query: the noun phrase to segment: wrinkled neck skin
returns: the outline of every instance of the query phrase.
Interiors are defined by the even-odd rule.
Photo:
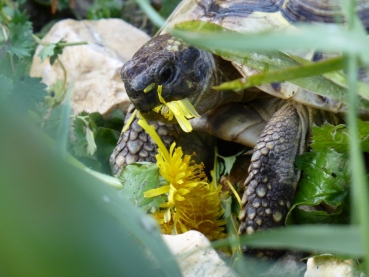
[[[191,46],[181,40],[167,34],[156,37],[149,41],[138,50],[131,60],[122,67],[121,74],[128,95],[135,107],[149,120],[160,120],[165,121],[164,117],[151,110],[161,104],[157,93],[159,84],[162,86],[162,96],[166,102],[188,98],[193,105],[197,112],[201,115],[210,110],[225,103],[241,101],[243,95],[232,91],[216,91],[211,88],[227,80],[236,70],[231,66],[226,67],[227,72],[222,72],[224,61],[220,58],[215,56],[205,51]],[[234,72],[229,74],[229,70]]]

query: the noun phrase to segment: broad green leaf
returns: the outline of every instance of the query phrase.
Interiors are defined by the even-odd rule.
[[[158,209],[160,204],[168,200],[166,195],[150,198],[145,198],[143,193],[151,189],[155,189],[160,186],[159,177],[159,170],[156,164],[146,163],[127,165],[118,177],[121,181],[123,185],[122,193],[136,205],[146,212],[155,212],[156,209]]]
[[[97,156],[101,159],[108,161],[110,156],[113,152],[114,148],[115,148],[120,135],[120,132],[117,131],[113,129],[104,127],[98,127],[94,134],[95,141],[97,146]]]
[[[72,153],[80,160],[92,167],[96,170],[101,171],[107,174],[111,174],[111,171],[109,163],[109,158],[115,147],[120,135],[123,120],[121,112],[116,113],[114,117],[112,118],[105,119],[97,112],[89,114],[87,112],[83,112],[78,115],[74,121],[73,138],[70,143]]]
[[[0,216],[2,220],[0,247],[1,264],[0,271],[3,276],[56,276],[181,276],[175,259],[162,241],[159,229],[154,220],[140,211],[115,189],[79,169],[64,162],[47,145],[44,140],[6,106],[1,101],[0,116],[2,123],[2,134],[0,138]]]
[[[255,247],[273,249],[292,249],[313,252],[330,253],[344,255],[349,255],[352,257],[362,257],[364,253],[363,245],[358,226],[354,225],[349,226],[339,225],[304,225],[300,226],[291,226],[284,228],[276,228],[272,230],[262,232],[258,232],[252,235],[243,235],[238,238],[226,238],[212,243],[212,246],[218,248],[233,245],[244,245],[248,247]]]
[[[348,129],[346,125],[342,124],[335,126],[330,124],[326,122],[323,126],[319,127],[314,125],[312,129],[313,134],[313,138],[311,146],[314,150],[319,151],[327,148],[331,148],[341,153],[348,152],[349,148],[349,138]],[[358,120],[358,133],[362,151],[369,152],[369,122]]]
[[[347,213],[341,214],[343,210],[348,208],[348,195],[351,172],[349,166],[347,155],[338,153],[332,149],[326,148],[318,152],[314,151],[304,154],[296,159],[295,165],[303,171],[297,190],[295,197],[294,204],[288,214],[287,221],[289,221],[292,215],[295,222],[300,223],[348,223]]]

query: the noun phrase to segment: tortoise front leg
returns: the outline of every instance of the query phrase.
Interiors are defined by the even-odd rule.
[[[129,127],[126,131],[121,133],[120,137],[114,150],[110,157],[110,166],[114,175],[118,175],[121,173],[125,166],[137,162],[156,162],[157,147],[155,143],[152,139],[138,123],[139,117],[136,113],[136,115]],[[198,163],[204,162],[204,164],[213,165],[213,150],[216,142],[215,138],[205,133],[200,132],[184,133],[177,125],[165,123],[157,121],[152,121],[148,123],[153,126],[167,148],[169,149],[171,144],[175,141],[177,146],[182,146],[184,154],[193,155],[193,159]],[[130,105],[125,118],[125,123],[126,125],[134,110],[134,106]],[[192,154],[196,152],[196,156]]]
[[[122,132],[115,148],[110,158],[110,166],[114,175],[119,175],[124,167],[135,162],[149,162],[156,163],[155,155],[157,154],[157,146],[148,134],[144,131],[142,127],[138,125],[139,116],[136,113],[136,115],[129,127],[125,132]],[[176,133],[174,125],[157,122],[150,122],[158,133],[166,146],[169,147],[175,138],[174,134]],[[125,121],[125,122],[126,125],[134,111],[134,106],[130,105],[126,114]]]
[[[247,233],[252,234],[256,231],[284,225],[287,212],[291,207],[300,173],[294,167],[294,162],[296,158],[304,148],[305,141],[306,129],[296,109],[291,102],[280,108],[272,117],[261,134],[254,149],[249,170],[249,175],[245,183],[245,190],[242,200],[242,208],[239,216],[241,223],[239,230],[239,234]]]

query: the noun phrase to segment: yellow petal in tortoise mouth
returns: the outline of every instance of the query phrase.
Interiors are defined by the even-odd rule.
[[[166,102],[162,96],[162,87],[163,86],[159,85],[157,91],[159,99],[162,104],[161,104],[153,109],[154,112],[161,113],[164,117],[170,121],[175,117],[183,131],[188,132],[192,132],[192,127],[187,119],[195,118],[199,118],[200,116],[195,109],[190,101],[186,98],[176,101]]]

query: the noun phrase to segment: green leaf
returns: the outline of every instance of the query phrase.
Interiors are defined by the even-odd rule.
[[[179,0],[163,0],[161,4],[161,7],[159,13],[163,18],[168,18],[173,11],[176,7],[181,1]]]
[[[234,61],[266,74],[254,78],[260,83],[260,79],[271,78],[267,72],[276,71],[281,75],[276,77],[283,79],[283,70],[287,70],[290,75],[288,81],[298,86],[326,97],[330,98],[334,101],[339,101],[347,104],[347,82],[343,80],[337,83],[329,78],[334,75],[316,76],[312,76],[298,79],[300,72],[302,77],[306,74],[310,75],[313,71],[309,73],[304,69],[295,71],[291,68],[302,65],[290,54],[283,53],[285,49],[292,50],[296,49],[300,51],[304,49],[311,51],[316,49],[341,52],[342,48],[337,47],[331,41],[336,41],[339,34],[346,37],[345,41],[341,37],[338,39],[346,44],[347,51],[359,51],[362,57],[368,59],[367,63],[369,66],[369,51],[364,42],[367,38],[354,34],[355,39],[360,40],[360,50],[348,48],[346,41],[351,40],[353,35],[339,26],[329,26],[323,25],[315,26],[299,26],[302,28],[297,32],[289,30],[275,30],[258,34],[243,34],[224,28],[212,23],[197,21],[189,21],[175,25],[182,31],[174,31],[174,34],[182,38],[191,44],[197,47],[202,48],[226,59]],[[367,90],[361,88],[359,91],[361,97],[358,103],[360,109],[369,110],[369,102]],[[321,46],[322,39],[318,38],[314,33],[320,33],[324,41],[331,35],[334,34],[329,44],[331,48]],[[325,66],[323,61],[323,71],[331,67],[324,68]],[[305,42],[310,35],[315,38],[308,38],[309,42]],[[336,66],[341,67],[338,62],[332,69]],[[189,29],[194,32],[188,32]]]
[[[70,143],[71,147],[71,152],[81,161],[87,165],[87,164],[97,170],[111,175],[111,169],[109,163],[110,156],[116,146],[121,131],[123,119],[120,111],[111,117],[104,119],[100,114],[96,112],[89,114],[86,112],[81,112],[76,118],[74,122],[73,134],[73,138]]]
[[[113,0],[94,0],[94,3],[88,9],[86,16],[87,19],[91,19],[95,20],[103,18],[109,18],[120,17],[121,9],[122,11],[123,4],[121,1]]]
[[[0,138],[0,216],[2,223],[0,230],[0,254],[2,261],[0,267],[1,276],[27,276],[32,277],[63,276],[105,276],[181,276],[175,259],[162,240],[158,227],[154,220],[135,207],[115,189],[80,169],[68,164],[50,150],[45,140],[17,115],[0,101],[0,117],[2,121],[2,134]]]
[[[226,175],[230,174],[231,171],[233,166],[236,161],[237,157],[244,153],[244,150],[242,150],[242,151],[234,155],[226,157],[222,156],[218,154],[216,155],[219,157],[223,159],[224,160],[224,164],[225,168],[224,167],[224,174]],[[222,172],[223,172],[223,171],[219,171]]]
[[[212,243],[212,247],[223,247],[231,245],[244,245],[252,247],[257,247],[270,249],[274,249],[278,248],[283,249],[292,249],[313,252],[331,253],[336,254],[349,255],[353,257],[362,257],[364,254],[362,239],[359,230],[358,226],[353,225],[349,226],[317,225],[304,225],[302,226],[291,226],[284,228],[276,228],[269,231],[257,232],[252,235],[243,235],[238,238],[226,238]]]
[[[35,108],[36,104],[40,102],[43,102],[46,95],[46,84],[42,83],[40,78],[34,78],[27,76],[19,79],[13,79],[13,86],[14,86],[12,95],[10,95],[11,102],[14,107],[18,107],[20,113],[26,113],[28,109]]]
[[[29,16],[28,16],[26,11],[21,12],[17,9],[14,9],[13,12],[12,18],[12,22],[15,24],[29,24]]]
[[[294,219],[297,223],[341,223],[348,222],[347,214],[342,214],[343,209],[347,209],[348,205],[348,195],[351,172],[349,168],[348,158],[346,154],[341,154],[331,149],[326,148],[318,152],[313,151],[298,157],[295,163],[297,167],[303,171],[295,197],[294,204],[289,212],[287,220],[292,220],[288,217],[293,213]]]
[[[13,89],[13,84],[12,79],[9,78],[1,74],[0,75],[0,97],[2,97],[2,98],[6,95],[12,94],[11,93]]]
[[[44,46],[42,50],[40,51],[38,55],[41,59],[41,62],[44,62],[47,58],[52,56],[53,54],[54,56],[54,50],[56,46],[56,44],[52,44]]]
[[[87,154],[92,155],[96,152],[97,146],[96,146],[94,138],[93,133],[89,127],[87,126],[85,129],[86,134],[87,148]]]
[[[136,205],[146,212],[155,212],[155,210],[159,208],[159,205],[167,200],[167,196],[166,195],[150,198],[145,198],[143,193],[151,189],[155,189],[160,186],[159,179],[159,170],[156,164],[148,163],[137,163],[135,164],[127,165],[118,177],[121,181],[123,185],[122,193]]]
[[[117,144],[120,135],[120,131],[117,131],[113,129],[104,127],[98,127],[94,134],[95,142],[97,146],[97,152],[96,154],[99,160],[103,165],[105,162],[108,167],[108,163],[110,156],[113,152],[113,151]],[[108,169],[109,174],[111,172],[110,165]]]
[[[348,130],[346,125],[342,124],[335,126],[330,124],[326,122],[322,127],[314,126],[312,127],[313,138],[311,146],[314,150],[319,151],[328,148],[332,148],[338,152],[343,153],[348,152],[349,148],[349,139]],[[363,152],[369,152],[369,122],[358,120],[358,130],[361,147]]]
[[[43,120],[43,129],[52,139],[56,140],[62,117],[63,105],[56,106],[55,108],[51,109],[44,103],[42,103],[37,107],[39,111],[40,115]]]
[[[15,55],[21,58],[25,56],[29,56],[32,48],[34,44],[32,38],[31,39],[32,31],[32,26],[30,22],[26,22],[24,23],[20,23],[16,24],[12,23],[9,26],[9,32],[10,30],[9,38],[10,46],[9,44],[8,50],[11,55]]]
[[[344,58],[341,57],[300,65],[277,70],[272,70],[264,72],[248,77],[247,79],[243,78],[232,81],[226,82],[214,87],[214,89],[223,90],[229,90],[229,89],[237,91],[252,87],[275,82],[279,82],[290,81],[299,78],[309,77],[343,69],[344,64],[342,59]]]
[[[64,99],[66,91],[65,85],[63,80],[58,79],[55,83],[49,86],[47,90],[48,91],[48,95],[45,98],[45,103],[50,107],[54,107],[60,104],[61,104]]]
[[[52,66],[57,59],[59,55],[61,55],[65,46],[59,45],[62,43],[66,43],[66,41],[62,40],[60,40],[56,45],[55,49],[54,47],[54,51],[53,55],[50,56],[50,63]]]
[[[61,118],[60,123],[55,141],[55,145],[54,150],[58,153],[63,157],[65,157],[67,153],[68,144],[69,138],[70,125],[71,107],[71,98],[73,85],[70,83],[66,92],[66,102],[65,100],[62,106],[61,104]]]
[[[87,147],[88,143],[86,139],[86,130],[85,132],[87,122],[84,120],[88,120],[88,114],[85,112],[81,112],[75,119],[73,123],[73,131],[74,139],[72,142],[72,146],[74,154],[78,157],[88,157],[90,156],[87,151]]]

